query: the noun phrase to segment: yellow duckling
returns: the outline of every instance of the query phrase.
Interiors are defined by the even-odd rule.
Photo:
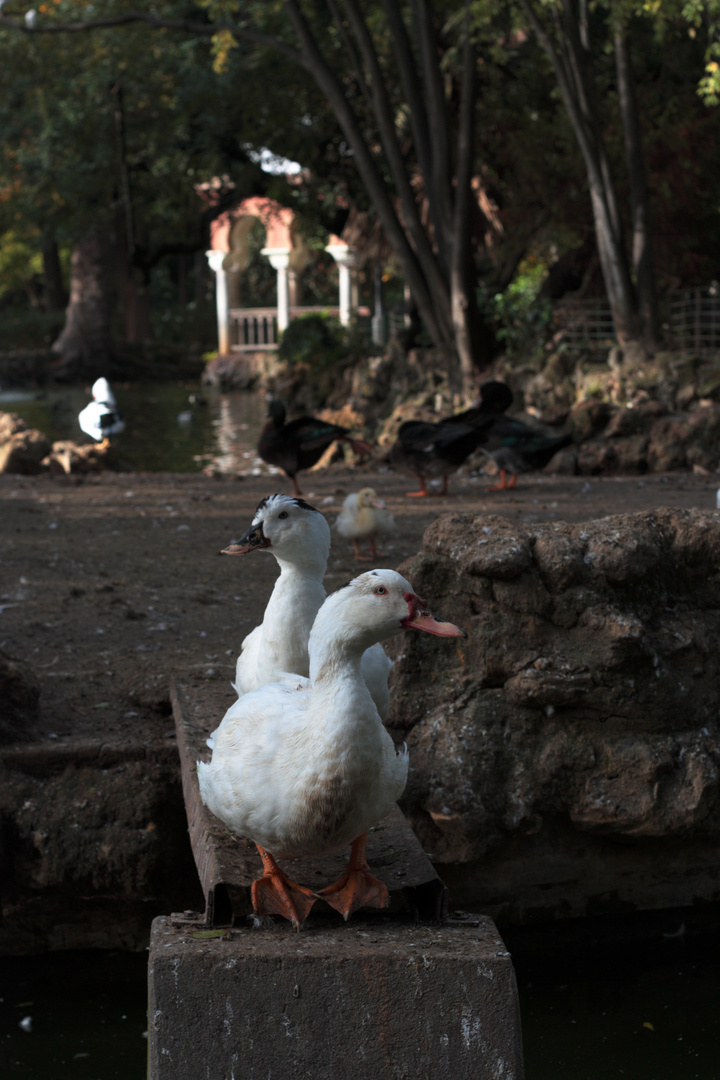
[[[340,535],[353,541],[355,555],[355,559],[361,561],[371,561],[384,555],[377,549],[376,538],[381,534],[385,534],[393,530],[395,524],[393,515],[387,511],[385,502],[379,498],[373,488],[363,488],[359,492],[348,495],[344,502],[343,507],[335,523],[336,528]],[[358,540],[367,539],[370,547],[370,556],[361,555]]]

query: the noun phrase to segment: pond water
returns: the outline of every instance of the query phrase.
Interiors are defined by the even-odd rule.
[[[0,1077],[32,1080],[142,1080],[146,1073],[147,1041],[146,989],[147,973],[147,953],[87,952],[51,953],[44,956],[0,959]]]
[[[113,389],[126,425],[125,431],[113,439],[122,461],[136,471],[198,472],[208,465],[224,473],[270,471],[258,457],[255,449],[258,435],[266,414],[266,402],[263,392],[218,392],[187,381],[156,383],[114,383]],[[81,443],[90,441],[79,428],[77,416],[90,399],[88,386],[61,386],[38,391],[12,390],[0,391],[0,411],[17,413],[32,427],[41,431],[52,441],[69,439]]]
[[[522,949],[513,949],[512,934],[505,935],[514,958],[519,989],[527,1080],[720,1080],[720,936],[717,932],[687,941],[681,922],[673,922],[666,938],[661,932],[654,940],[596,943],[592,948],[565,946],[544,954],[524,955]]]
[[[720,936],[716,930],[689,941],[681,931],[644,942],[610,941],[588,947],[533,948],[528,952],[506,935],[518,975],[527,1080],[720,1080]],[[0,1076],[64,1080],[143,1080],[146,1068],[146,954],[86,952],[0,960]]]

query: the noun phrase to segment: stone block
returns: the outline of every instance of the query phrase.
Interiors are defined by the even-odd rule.
[[[203,929],[203,921],[171,918],[156,918],[152,928],[149,965],[149,1080],[341,1080],[446,1080],[451,1077],[479,1080],[523,1080],[519,1009],[512,961],[492,921],[485,917],[437,926],[411,925],[380,917],[338,926],[318,925],[295,934],[285,926],[224,931]]]

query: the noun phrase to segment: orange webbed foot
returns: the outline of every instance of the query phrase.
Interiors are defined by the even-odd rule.
[[[486,489],[487,492],[493,492],[513,489],[515,486],[517,478],[517,474],[512,474],[509,481],[507,481],[507,475],[505,470],[500,470],[500,480],[499,484],[494,485]]]
[[[262,859],[264,871],[263,876],[255,880],[251,887],[251,897],[254,910],[258,915],[278,914],[289,920],[297,932],[315,903],[317,896],[313,891],[290,880],[277,865],[272,856],[258,845],[257,846]]]
[[[354,556],[356,561],[370,561],[371,556],[366,556],[362,555],[359,546],[357,539],[353,537],[354,552]]]
[[[358,561],[373,561],[379,558],[384,558],[385,554],[377,549],[376,543],[373,538],[370,538],[369,543],[370,551],[370,555],[362,555],[357,540],[353,540],[355,551],[355,559]]]
[[[412,492],[406,492],[406,497],[427,497],[429,493],[427,490],[426,484],[425,477],[419,475],[420,485],[421,485],[420,490]]]
[[[318,896],[324,900],[332,907],[341,913],[346,921],[355,910],[362,907],[385,908],[390,903],[387,887],[370,873],[369,869],[365,871],[348,869],[337,882],[318,892]]]
[[[361,907],[386,908],[389,903],[389,894],[386,885],[371,874],[366,858],[367,833],[364,833],[353,842],[349,863],[344,873],[336,882],[316,894],[324,900],[332,907],[341,913],[346,921],[353,912]]]

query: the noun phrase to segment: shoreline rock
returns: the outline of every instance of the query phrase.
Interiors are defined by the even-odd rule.
[[[715,671],[720,635],[720,514],[695,511],[660,510],[601,519],[581,524],[520,525],[494,515],[452,514],[441,517],[426,531],[420,553],[400,568],[443,614],[469,631],[454,664],[430,659],[438,644],[411,639],[394,671],[388,724],[408,743],[413,769],[403,806],[426,850],[432,853],[458,904],[475,904],[501,921],[611,912],[627,907],[673,906],[720,899],[720,887],[711,873],[720,836],[720,689]],[[636,851],[644,883],[611,864],[618,844]],[[422,676],[426,667],[438,673],[429,686]]]

